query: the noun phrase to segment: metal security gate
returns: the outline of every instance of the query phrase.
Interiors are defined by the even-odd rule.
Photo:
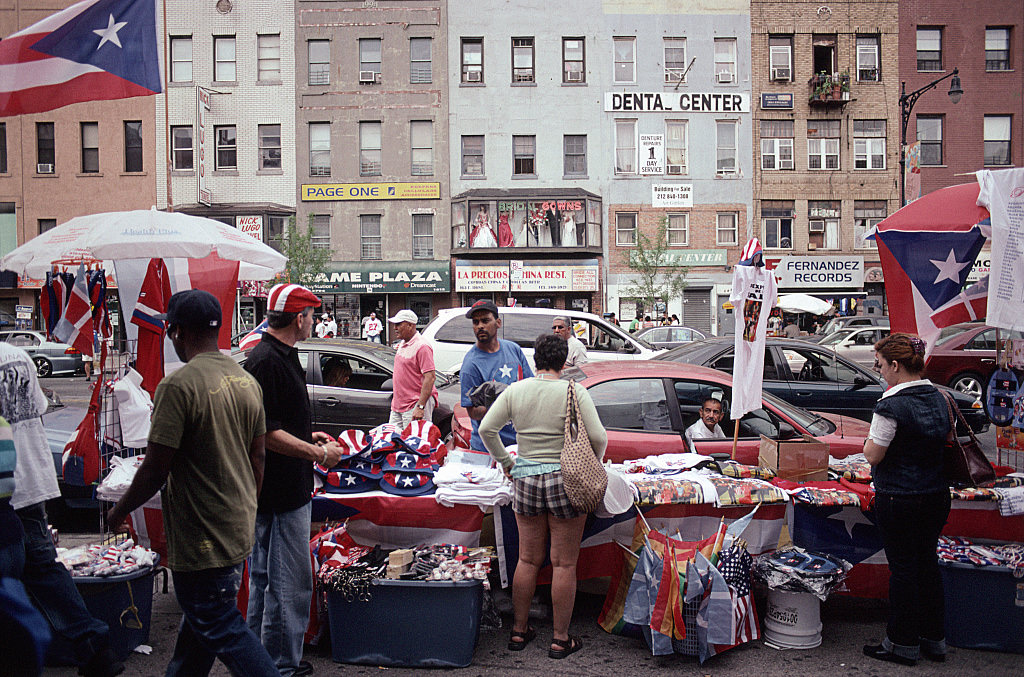
[[[685,289],[683,297],[683,316],[682,321],[683,325],[699,330],[707,334],[711,334],[710,289]]]

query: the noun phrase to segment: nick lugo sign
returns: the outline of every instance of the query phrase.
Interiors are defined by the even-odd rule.
[[[671,112],[746,113],[750,112],[749,94],[730,92],[703,93],[697,92],[635,92],[631,93],[615,92],[605,92],[605,112]]]

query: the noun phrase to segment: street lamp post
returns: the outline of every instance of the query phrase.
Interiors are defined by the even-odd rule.
[[[906,205],[905,193],[907,129],[911,112],[919,97],[924,93],[936,87],[939,83],[948,78],[952,78],[948,94],[953,104],[957,104],[963,94],[957,67],[953,71],[910,93],[906,93],[906,82],[901,82],[901,93],[899,101],[901,108],[901,144],[900,165],[901,207]]]

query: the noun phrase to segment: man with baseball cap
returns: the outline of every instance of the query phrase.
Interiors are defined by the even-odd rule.
[[[166,483],[166,489],[161,498],[168,549],[168,565],[173,575],[175,594],[184,615],[167,675],[207,674],[217,657],[235,674],[278,676],[278,669],[235,605],[244,561],[252,549],[258,497],[264,474],[265,420],[260,387],[234,360],[218,351],[218,335],[222,316],[219,301],[209,292],[192,289],[172,295],[165,316],[167,334],[184,366],[163,379],[158,385],[145,458],[125,496],[107,512],[108,524],[115,530]]]
[[[438,391],[434,388],[435,378],[435,368],[432,347],[416,329],[418,317],[413,311],[405,309],[398,312],[388,320],[401,342],[397,348],[394,364],[393,385],[393,395],[389,422],[404,427],[413,421],[424,419],[430,422]]]
[[[250,582],[247,621],[275,662],[282,675],[308,675],[313,667],[301,659],[304,633],[307,626],[312,592],[312,577],[308,548],[314,463],[330,468],[340,460],[343,450],[324,433],[312,431],[311,413],[304,372],[295,344],[309,337],[314,321],[313,310],[322,304],[311,291],[297,284],[278,284],[269,291],[267,316],[268,329],[245,363],[245,368],[261,384],[266,418],[266,479],[257,509],[254,546],[250,567]]]
[[[461,404],[466,407],[472,422],[471,449],[484,455],[484,459],[489,463],[490,457],[478,433],[479,421],[483,418],[492,402],[476,403],[469,393],[485,382],[492,381],[508,384],[533,376],[528,360],[518,344],[498,338],[501,322],[497,306],[491,300],[480,300],[473,304],[466,313],[466,318],[471,319],[476,342],[465,355],[460,372]],[[513,425],[509,423],[499,432],[504,445],[516,444],[516,434]]]

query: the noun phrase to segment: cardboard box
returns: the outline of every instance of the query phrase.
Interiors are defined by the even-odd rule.
[[[774,470],[780,479],[801,482],[827,480],[829,452],[829,445],[805,434],[799,439],[777,441],[762,435],[759,453],[759,465]]]
[[[389,566],[397,566],[408,565],[413,562],[414,554],[411,549],[401,549],[393,551],[389,555]]]

